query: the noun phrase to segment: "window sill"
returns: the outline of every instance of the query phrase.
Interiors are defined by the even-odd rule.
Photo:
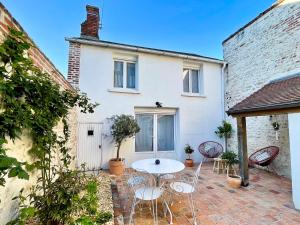
[[[188,97],[194,97],[205,98],[208,96],[202,95],[204,94],[194,93],[182,93],[181,96]]]
[[[139,91],[134,89],[120,88],[111,88],[113,89],[108,89],[108,92],[122,93],[129,94],[140,94],[140,93]]]
[[[141,152],[135,151],[135,153],[140,154],[153,154],[153,158],[155,154],[155,152],[153,151],[139,151]],[[170,150],[168,151],[160,151],[156,152],[156,156],[157,155],[160,153],[165,153],[163,154],[168,153],[175,153],[175,150]],[[160,158],[162,157],[157,157]]]

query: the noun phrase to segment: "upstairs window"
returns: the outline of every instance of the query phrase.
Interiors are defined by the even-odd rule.
[[[183,91],[184,93],[203,94],[203,82],[202,78],[201,71],[196,69],[192,69],[184,68],[183,71]]]
[[[114,63],[114,87],[117,88],[122,88],[135,89],[136,87],[136,62],[125,61],[121,60],[115,60]]]

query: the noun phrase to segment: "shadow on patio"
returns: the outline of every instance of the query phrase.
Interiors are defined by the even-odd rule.
[[[250,186],[237,189],[232,189],[227,186],[225,174],[212,173],[212,163],[205,163],[202,167],[200,179],[198,185],[198,190],[194,195],[195,205],[197,212],[197,223],[206,225],[215,224],[251,224],[255,225],[264,224],[300,224],[300,213],[295,210],[292,202],[291,183],[287,178],[281,177],[268,172],[257,169],[250,169]],[[124,217],[125,224],[128,224],[128,217],[129,219],[131,201],[128,197],[129,190],[124,176],[118,178],[113,177],[113,192],[115,216],[115,224],[120,224],[120,218]],[[170,207],[174,217],[173,222],[178,225],[192,224],[192,217],[188,206],[184,198],[175,197],[175,203]],[[153,224],[152,216],[147,205],[144,205],[143,210],[136,210],[135,219],[135,224],[140,225],[147,225]],[[159,208],[159,224],[168,224],[169,217],[164,217],[161,208]]]

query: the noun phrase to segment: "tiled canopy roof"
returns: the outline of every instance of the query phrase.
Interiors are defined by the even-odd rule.
[[[262,111],[267,110],[272,110],[290,108],[300,107],[300,73],[295,75],[276,80],[273,81],[263,87],[245,99],[228,110],[227,113],[229,115],[236,115],[244,113],[250,113]]]

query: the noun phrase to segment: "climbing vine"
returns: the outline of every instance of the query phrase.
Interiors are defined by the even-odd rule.
[[[0,46],[0,185],[5,186],[6,177],[17,177],[23,179],[29,179],[28,171],[37,170],[41,173],[39,179],[43,193],[47,192],[47,188],[53,180],[57,167],[53,165],[54,152],[60,155],[59,159],[63,167],[68,167],[71,161],[68,147],[66,147],[70,134],[68,123],[68,114],[71,109],[77,106],[80,107],[81,112],[87,112],[92,113],[97,104],[90,103],[86,95],[69,90],[62,90],[49,76],[34,65],[32,60],[28,56],[28,51],[32,47],[23,33],[12,29]],[[7,150],[5,145],[9,139],[14,141],[26,132],[32,140],[32,147],[28,152],[32,159],[32,162],[20,162],[15,158],[7,156]],[[53,130],[59,122],[63,122],[63,132],[61,136]]]

